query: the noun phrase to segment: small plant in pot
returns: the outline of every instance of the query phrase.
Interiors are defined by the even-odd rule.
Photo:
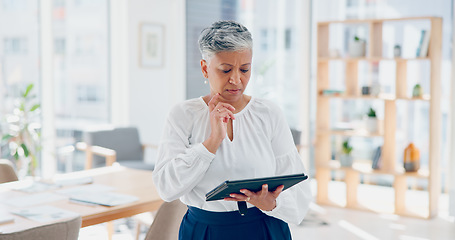
[[[413,89],[412,96],[414,98],[422,98],[423,94],[423,90],[421,85],[420,84],[416,84]]]
[[[367,111],[366,126],[367,131],[371,133],[375,133],[378,132],[378,120],[376,115],[376,111],[372,108],[370,106],[368,113]]]
[[[353,160],[351,153],[353,149],[349,142],[349,139],[345,139],[347,140],[343,141],[342,146],[340,157],[340,162],[341,166],[349,167],[352,166]]]
[[[2,138],[2,144],[7,144],[11,157],[15,159],[15,163],[19,179],[22,179],[26,176],[34,176],[38,163],[38,155],[41,148],[41,141],[39,117],[40,105],[37,101],[36,95],[32,94],[33,84],[29,84],[26,88],[15,101],[15,107],[11,114],[7,114],[6,119],[6,124],[8,128]]]
[[[350,41],[348,47],[349,56],[352,57],[364,57],[366,53],[366,42],[365,40],[358,37],[359,36],[354,36],[353,40]]]

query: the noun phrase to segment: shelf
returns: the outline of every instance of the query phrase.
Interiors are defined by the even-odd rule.
[[[368,61],[372,62],[383,61],[395,61],[400,62],[413,61],[430,60],[430,58],[428,57],[424,57],[404,58],[397,58],[377,57],[360,57],[356,58],[346,57],[318,57],[318,62],[322,62],[322,63],[330,61],[345,61],[349,62],[360,61]]]
[[[366,131],[368,130],[363,129],[359,129],[357,130],[336,130],[322,131],[322,133],[325,133],[331,135],[351,136],[364,137],[382,137],[383,135],[383,134],[379,132],[373,133]]]
[[[318,25],[341,24],[360,24],[379,23],[391,21],[412,21],[425,20],[429,20],[440,19],[440,17],[425,16],[423,17],[410,17],[400,18],[380,19],[357,19],[339,20],[320,22],[318,22]]]
[[[364,95],[350,95],[342,93],[343,94],[337,94],[325,95],[320,93],[319,95],[320,97],[329,98],[349,99],[353,99],[380,100],[394,100],[396,99],[394,95],[392,94],[379,94],[378,96]]]
[[[371,163],[363,162],[354,162],[352,167],[341,166],[339,160],[332,160],[325,164],[319,163],[317,165],[318,168],[324,168],[334,170],[341,170],[343,171],[352,170],[362,174],[375,175],[385,175],[402,176],[415,178],[428,179],[429,177],[429,171],[425,169],[421,169],[417,172],[405,172],[403,168],[398,168],[394,171],[390,171],[378,169],[374,169],[371,167]]]
[[[334,21],[321,22],[317,23],[317,92],[316,121],[315,157],[317,188],[317,202],[357,209],[379,208],[378,212],[388,212],[400,215],[429,218],[434,217],[438,210],[438,202],[440,191],[440,169],[441,116],[440,103],[441,91],[442,31],[442,18],[425,16],[395,19],[369,19]],[[428,116],[429,126],[420,130],[428,133],[428,167],[415,172],[406,172],[399,160],[398,152],[402,153],[396,134],[398,127],[397,120],[401,115],[397,108],[403,102],[408,103],[418,101],[428,104],[429,110]],[[412,57],[406,58],[383,57],[383,49],[385,37],[384,25],[392,25],[400,21],[409,21],[404,24],[420,24],[422,20],[431,23],[424,29],[430,32],[430,39],[427,57]],[[341,119],[332,119],[330,115],[335,114],[335,118],[340,118],[339,111],[332,112],[332,99],[339,101],[350,100],[359,101],[383,101],[384,107],[384,115],[379,126],[379,133],[370,133],[354,127],[345,129],[332,126],[332,120],[339,121]],[[376,137],[383,138],[383,144],[381,150],[382,169],[372,169],[372,160],[356,159],[351,167],[340,166],[339,160],[331,160],[333,135],[368,137]],[[355,27],[366,28],[368,35],[363,37],[367,38],[366,57],[344,57],[343,49],[338,49],[341,54],[332,54],[331,43],[335,40],[343,42],[344,37],[335,36],[330,32],[334,30],[333,26],[347,29]],[[371,82],[372,74],[380,74],[371,63],[376,63],[382,61],[389,61],[396,66],[393,93],[383,93],[376,96],[366,95],[361,95],[363,81]],[[381,194],[374,192],[368,194],[377,195],[372,201],[359,201],[366,196],[360,175],[375,175],[392,176],[394,180],[392,187],[386,187],[389,193],[388,202],[384,202]],[[421,65],[429,68],[430,75],[422,78],[428,88],[428,94],[418,98],[411,97],[411,83],[407,80],[418,67],[409,61],[426,61]],[[427,181],[428,187],[427,191],[423,191],[423,197],[419,198],[409,197],[408,182],[409,178]],[[341,89],[337,90],[333,89],[331,61],[338,61],[344,64],[344,74],[337,84]],[[333,171],[344,173],[344,197],[337,193],[343,189],[328,189],[332,181]],[[363,79],[363,63],[370,65],[366,69],[368,78]],[[379,84],[384,85],[385,79],[378,78]],[[366,102],[373,105],[377,102]],[[341,35],[341,31],[334,32]],[[378,71],[385,71],[378,67]],[[335,197],[333,191],[337,192]],[[419,202],[418,206],[413,204]]]
[[[417,97],[408,97],[402,98],[404,97],[396,98],[396,100],[416,101],[430,101],[431,99],[430,95],[428,94],[424,94],[426,95],[422,95],[424,96],[419,98]]]
[[[373,100],[396,101],[394,100],[418,101],[430,101],[431,99],[430,95],[427,94],[422,97],[418,98],[414,97],[397,97],[396,98],[394,94],[379,94],[378,96],[364,95],[355,95],[339,94],[325,95],[320,93],[319,96],[321,97],[328,98],[349,99]]]
[[[428,179],[429,177],[429,170],[427,169],[420,169],[416,172],[405,172],[404,168],[397,168],[395,171],[395,175],[398,176],[402,175],[403,176],[409,177],[420,178]]]

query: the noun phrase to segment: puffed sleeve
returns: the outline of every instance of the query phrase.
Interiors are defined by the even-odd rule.
[[[202,143],[196,143],[192,145],[189,140],[191,132],[191,127],[193,123],[189,117],[181,107],[177,106],[171,110],[164,128],[163,134],[159,148],[156,165],[153,174],[153,180],[157,188],[159,194],[162,199],[169,202],[179,198],[193,189],[203,177],[215,155],[207,150]]]
[[[272,117],[274,123],[272,137],[272,147],[276,160],[276,176],[303,173],[307,174],[303,165],[303,163],[293,141],[290,129],[281,110],[277,106]],[[276,208],[271,211],[264,211],[264,213],[282,220],[289,223],[300,224],[304,218],[309,208],[309,205],[312,200],[312,196],[308,179],[282,192],[276,200],[277,205]]]

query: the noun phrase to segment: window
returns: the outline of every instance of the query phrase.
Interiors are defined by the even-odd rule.
[[[0,22],[16,24],[2,24],[0,31],[0,103],[0,123],[2,123],[6,114],[12,111],[15,97],[22,92],[29,83],[35,83],[34,91],[37,95],[38,99],[42,99],[40,95],[42,89],[50,87],[54,89],[54,96],[53,106],[44,106],[48,108],[54,108],[56,133],[55,149],[58,171],[67,171],[83,169],[84,157],[81,152],[79,156],[67,151],[77,141],[81,140],[81,131],[85,126],[110,123],[109,108],[109,61],[108,0],[79,1],[71,0],[52,0],[52,24],[51,28],[53,37],[53,53],[41,50],[40,39],[41,29],[39,16],[41,11],[39,1],[15,0],[0,0]],[[52,86],[44,86],[45,81],[40,78],[42,70],[40,65],[41,55],[52,54],[53,65]],[[0,157],[9,157],[7,151],[0,150]],[[5,130],[5,126],[0,125],[0,137]]]
[[[55,101],[55,121],[57,134],[56,149],[68,149],[76,142],[81,140],[81,133],[84,127],[91,125],[106,124],[110,122],[109,109],[109,63],[108,0],[89,1],[85,0],[54,1],[53,8],[54,63]],[[82,170],[85,156],[81,153],[68,153],[64,151],[57,151],[57,167],[59,171]]]
[[[78,102],[82,104],[83,103],[94,103],[102,101],[102,97],[100,96],[101,94],[96,90],[100,89],[96,86],[87,85],[83,86],[78,86],[77,89]],[[93,116],[93,114],[89,114],[92,116]]]
[[[0,124],[0,137],[7,131],[6,124],[3,125],[7,114],[11,113],[14,107],[14,101],[25,88],[28,84],[33,83],[35,86],[33,90],[39,99],[40,97],[40,74],[39,63],[40,57],[38,49],[39,44],[38,5],[38,1],[12,0],[2,0],[0,3],[0,23],[2,23],[0,29]],[[5,145],[0,150],[0,158],[10,158],[9,153]],[[13,24],[4,24],[6,23],[15,23]]]
[[[2,0],[2,7],[4,11],[15,12],[23,12],[26,8],[30,8],[32,9],[34,8],[34,4],[30,4],[27,0]]]
[[[11,37],[9,38],[5,38],[4,41],[4,54],[7,55],[12,55],[27,54],[27,40],[24,36],[24,38],[16,37]]]
[[[285,34],[285,49],[288,50],[293,49],[291,48],[292,46],[291,47],[292,39],[292,30],[290,29],[286,29]]]
[[[197,0],[188,0],[187,5],[187,98],[193,98],[208,94],[209,90],[202,77],[199,64],[200,57],[197,42],[200,31],[216,20],[235,20],[246,26],[252,34],[254,47],[252,74],[250,82],[246,93],[253,96],[273,100],[284,110],[291,128],[300,128],[299,113],[299,102],[301,75],[298,67],[300,63],[297,47],[293,42],[298,42],[298,33],[301,29],[297,27],[299,13],[297,9],[299,0],[276,1],[272,0],[255,1],[251,0],[224,0],[220,3],[212,2],[208,3]]]

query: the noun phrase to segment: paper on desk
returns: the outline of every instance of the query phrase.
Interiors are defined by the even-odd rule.
[[[80,177],[78,178],[67,178],[57,179],[54,181],[56,185],[63,187],[65,186],[80,185],[93,183],[93,178],[91,177]]]
[[[41,192],[50,190],[54,189],[59,188],[59,186],[54,184],[50,184],[41,182],[30,182],[30,184],[24,186],[20,186],[12,189],[17,190],[24,192],[31,193]]]
[[[29,193],[33,193],[42,192],[55,189],[66,186],[77,185],[87,184],[93,182],[93,178],[91,177],[82,177],[84,178],[59,179],[52,183],[33,181],[30,182],[19,186],[12,189],[16,190]]]
[[[7,223],[14,222],[14,217],[8,214],[2,213],[0,213],[0,224],[5,224]]]
[[[7,199],[4,200],[3,203],[13,206],[18,207],[27,207],[35,205],[57,201],[65,199],[68,197],[52,193],[39,193],[37,194],[28,194],[24,196]]]
[[[59,190],[56,192],[62,194],[69,196],[78,195],[88,195],[102,192],[106,192],[110,191],[114,189],[114,187],[98,184],[89,184],[91,185],[87,185],[76,187],[69,188],[65,189]]]
[[[35,221],[42,222],[54,221],[63,219],[72,218],[77,216],[80,215],[74,212],[47,205],[42,205],[40,206],[39,206],[23,209],[12,211],[11,213],[30,219]]]
[[[130,203],[139,200],[137,197],[130,195],[122,194],[111,192],[97,192],[97,193],[74,195],[73,195],[69,198],[72,200],[102,205],[107,206],[115,206]]]

